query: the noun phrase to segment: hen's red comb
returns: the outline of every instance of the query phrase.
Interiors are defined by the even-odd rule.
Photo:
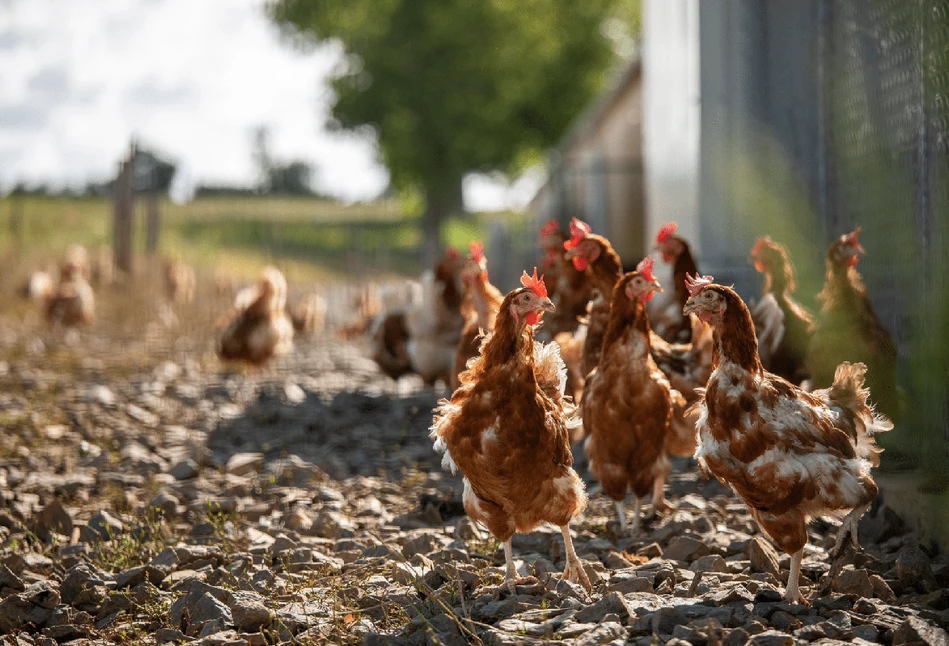
[[[452,261],[458,260],[460,258],[460,254],[457,249],[451,246],[446,247],[445,255],[447,260]]]
[[[656,241],[657,244],[662,244],[671,238],[677,230],[678,224],[674,221],[673,221],[661,227],[657,234]]]
[[[691,297],[695,297],[705,288],[712,284],[714,280],[712,276],[707,275],[700,277],[697,273],[693,276],[686,275],[685,284],[689,292]]]
[[[471,255],[475,262],[480,263],[483,259],[483,243],[480,241],[472,241],[470,244],[470,249]]]
[[[763,251],[764,247],[772,242],[769,236],[763,236],[759,237],[752,249],[751,254],[753,257],[756,256]]]
[[[542,275],[539,279],[537,273],[537,269],[535,266],[532,277],[524,271],[521,280],[521,284],[525,287],[530,288],[538,297],[546,298],[548,294]]]
[[[540,230],[540,235],[544,237],[550,236],[555,233],[559,230],[559,223],[556,219],[552,219],[545,223]]]
[[[852,233],[845,234],[845,237],[848,243],[855,246],[859,246],[859,236],[861,232],[861,228],[858,224]]]
[[[654,261],[651,256],[647,256],[636,266],[636,271],[642,275],[647,280],[654,281],[655,279],[652,273],[654,266]]]
[[[588,234],[592,233],[592,228],[587,224],[573,217],[570,224],[571,240],[564,242],[564,248],[567,250],[574,248],[584,240]]]

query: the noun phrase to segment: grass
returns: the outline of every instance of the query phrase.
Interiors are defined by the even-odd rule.
[[[414,275],[420,271],[421,233],[417,217],[407,216],[395,201],[346,205],[315,198],[273,197],[245,198],[221,197],[199,199],[183,205],[164,200],[161,205],[160,253],[181,258],[201,268],[211,268],[248,279],[253,278],[264,264],[277,264],[292,281],[311,281],[354,276]],[[112,204],[107,198],[53,198],[34,196],[15,198],[0,198],[0,248],[12,249],[24,263],[34,266],[58,258],[70,244],[78,243],[93,249],[110,247],[112,234]],[[485,237],[487,223],[499,219],[521,221],[523,216],[508,213],[452,217],[444,224],[445,243],[463,249],[471,240]],[[144,228],[138,219],[136,249],[144,249]],[[15,231],[14,213],[19,213],[19,232]]]

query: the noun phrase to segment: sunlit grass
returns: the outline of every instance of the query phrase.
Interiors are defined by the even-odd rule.
[[[359,276],[415,275],[422,269],[420,251],[422,239],[417,217],[408,216],[403,205],[394,200],[365,204],[343,205],[315,198],[227,198],[202,198],[183,205],[163,200],[160,255],[177,257],[198,267],[250,279],[266,264],[276,264],[293,281],[320,281]],[[65,199],[31,196],[0,199],[0,247],[16,251],[25,271],[60,257],[69,244],[80,243],[92,249],[110,247],[112,235],[112,204],[107,198]],[[499,219],[518,224],[525,215],[507,212],[498,214],[459,215],[448,219],[444,229],[445,243],[465,250],[470,240],[486,237],[486,224]],[[144,248],[143,217],[139,212],[135,244],[138,251]],[[19,210],[19,234],[13,232],[13,212]]]

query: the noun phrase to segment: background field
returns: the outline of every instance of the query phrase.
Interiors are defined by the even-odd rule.
[[[392,200],[375,203],[346,205],[315,198],[273,197],[247,198],[212,197],[181,204],[163,200],[160,254],[178,256],[202,269],[217,269],[251,279],[264,264],[273,263],[286,272],[290,281],[351,279],[372,276],[376,279],[394,274],[416,276],[421,270],[419,251],[421,233],[411,208]],[[80,198],[70,199],[27,196],[0,198],[0,247],[19,256],[24,272],[59,255],[69,244],[80,243],[92,249],[111,246],[112,206],[108,198]],[[525,216],[516,212],[452,216],[445,229],[445,243],[462,248],[472,239],[485,237],[488,223],[502,220],[516,226],[524,222]],[[13,214],[19,209],[23,221],[18,235],[13,228]],[[136,249],[143,249],[143,226],[137,226]]]

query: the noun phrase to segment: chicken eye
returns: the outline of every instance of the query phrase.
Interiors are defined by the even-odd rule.
[[[528,294],[524,294],[522,301],[527,302],[530,300],[530,296]]]

